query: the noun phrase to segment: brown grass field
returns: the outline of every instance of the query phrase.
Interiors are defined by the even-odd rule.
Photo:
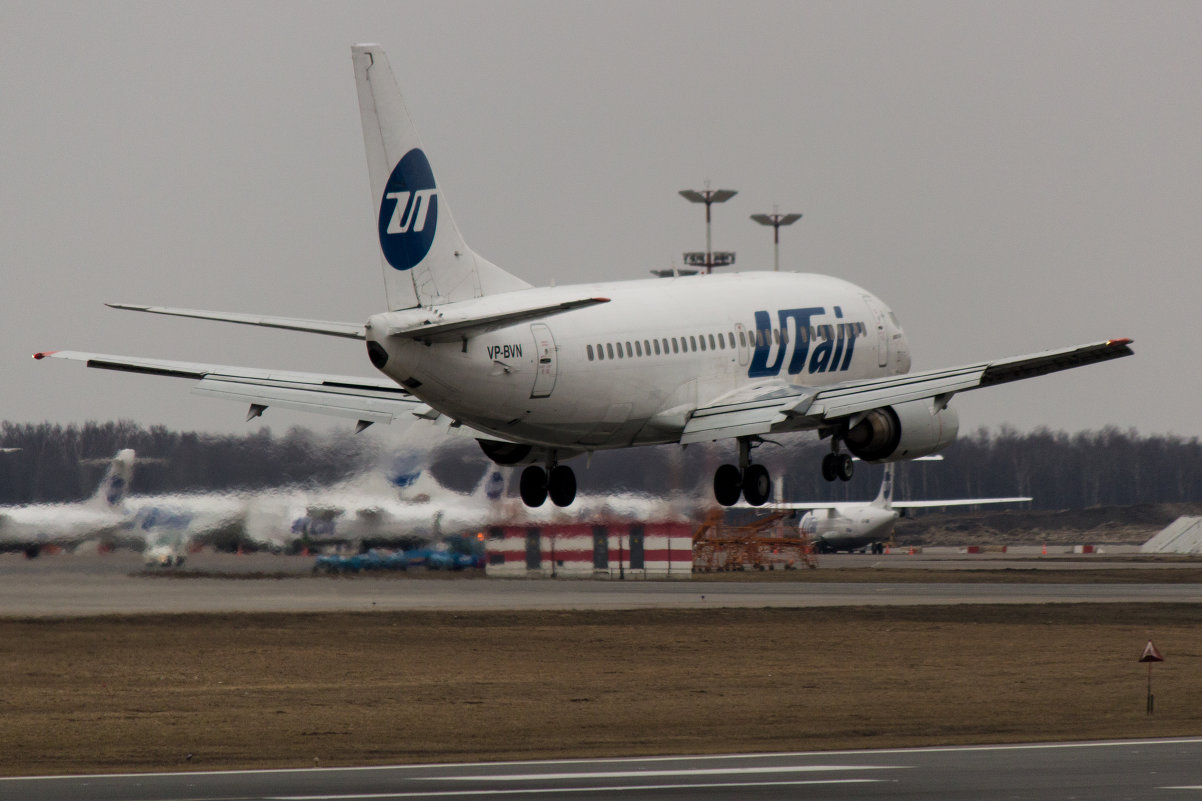
[[[178,615],[0,621],[0,775],[92,772],[323,766],[380,763],[849,748],[1202,734],[1202,647],[1198,608],[1187,605],[1093,605],[913,607],[680,611]],[[1168,660],[1153,667],[1156,714],[1145,714],[1147,667],[1136,660],[1152,638]]]

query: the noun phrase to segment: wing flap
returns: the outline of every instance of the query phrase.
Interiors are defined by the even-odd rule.
[[[686,423],[680,439],[682,445],[731,437],[759,435],[776,430],[800,409],[808,408],[808,402],[814,395],[815,390],[778,384],[764,384],[736,391],[707,406],[696,409]]]

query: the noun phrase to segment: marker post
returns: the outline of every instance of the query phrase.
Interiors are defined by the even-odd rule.
[[[1138,661],[1148,663],[1147,696],[1146,714],[1150,716],[1154,711],[1154,696],[1152,692],[1152,663],[1164,661],[1164,657],[1159,652],[1150,639]]]

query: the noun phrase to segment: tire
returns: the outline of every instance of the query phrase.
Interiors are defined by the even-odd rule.
[[[768,471],[763,465],[752,464],[745,471],[743,477],[743,497],[750,506],[761,506],[768,500],[771,494],[772,484]]]
[[[543,505],[547,497],[547,478],[546,473],[541,467],[532,465],[525,468],[521,475],[520,482],[520,495],[526,506],[535,508]]]
[[[738,502],[740,495],[742,480],[739,469],[733,465],[725,464],[719,467],[715,473],[713,486],[715,499],[721,506],[730,506]]]
[[[831,483],[837,478],[835,462],[837,456],[831,452],[823,456],[821,467],[823,479]]]
[[[850,481],[854,474],[854,462],[850,454],[839,454],[834,461],[837,477],[844,482]]]
[[[576,495],[577,487],[576,477],[573,470],[568,466],[558,465],[551,470],[548,479],[547,491],[553,503],[559,507],[566,507],[572,504]]]

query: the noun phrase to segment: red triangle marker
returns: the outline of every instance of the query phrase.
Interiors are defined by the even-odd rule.
[[[1159,662],[1164,661],[1164,658],[1156,648],[1150,639],[1149,640],[1139,660],[1141,662]]]

